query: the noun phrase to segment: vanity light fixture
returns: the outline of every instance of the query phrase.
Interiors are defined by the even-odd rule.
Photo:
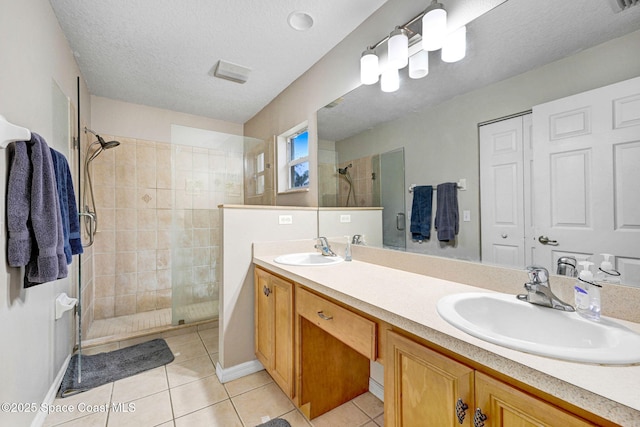
[[[366,49],[362,54],[360,61],[361,83],[367,85],[374,84],[378,82],[380,73],[379,70],[379,64],[378,57],[373,49]]]
[[[369,46],[362,54],[360,61],[360,75],[362,84],[370,85],[381,81],[381,89],[386,92],[392,92],[398,89],[399,83],[399,76],[397,71],[409,65],[409,78],[416,79],[424,77],[429,73],[429,51],[441,50],[441,59],[445,62],[455,62],[464,58],[466,54],[466,27],[464,26],[452,32],[447,33],[447,13],[443,5],[436,0],[432,0],[427,9],[403,25],[397,26],[389,35],[378,42]],[[387,42],[387,58],[386,63],[380,64],[376,49]],[[419,25],[421,20],[421,33],[415,27]]]
[[[408,50],[409,46],[408,41],[408,32],[404,28],[397,27],[389,34],[388,47],[388,65],[396,69],[401,69],[407,66],[408,62]]]
[[[424,13],[422,20],[422,26],[423,30],[422,35],[422,48],[427,51],[434,51],[442,48],[447,32],[447,13],[442,4],[435,1],[434,0]]]
[[[441,56],[442,61],[450,63],[459,61],[465,57],[466,53],[466,26],[462,26],[447,36],[442,47]]]
[[[413,79],[418,79],[424,77],[428,74],[429,70],[429,52],[421,49],[409,58],[409,77]]]
[[[399,70],[393,67],[389,67],[382,73],[381,80],[381,90],[384,92],[396,92],[399,88]]]

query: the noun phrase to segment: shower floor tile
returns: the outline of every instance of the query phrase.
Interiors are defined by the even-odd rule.
[[[108,337],[119,337],[127,335],[133,335],[142,332],[169,328],[172,324],[172,308],[167,308],[104,319],[94,320],[84,337],[85,340],[93,340]],[[202,302],[189,305],[179,308],[178,318],[182,320],[187,324],[217,318],[218,314],[218,304],[210,302]]]
[[[346,426],[359,426],[374,427],[383,426],[382,403],[369,392],[310,422],[290,402],[264,370],[221,385],[215,375],[215,364],[217,353],[205,355],[182,362],[175,360],[169,364],[65,399],[57,398],[52,405],[73,405],[79,408],[100,404],[109,410],[98,414],[79,410],[63,413],[53,413],[45,419],[44,427],[93,426],[97,427],[124,426],[148,427],[157,426],[187,426],[192,427],[218,425],[233,427],[252,427],[262,422],[264,416],[285,418],[293,427]],[[218,335],[217,327],[197,330],[186,328],[182,335],[174,331],[169,339],[177,347],[185,345],[204,347],[207,342]],[[128,341],[121,341],[120,348],[128,345]]]

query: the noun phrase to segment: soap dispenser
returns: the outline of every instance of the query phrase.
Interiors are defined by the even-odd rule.
[[[345,259],[345,261],[352,261],[351,248],[351,237],[347,235],[343,237],[347,238],[346,239]]]
[[[578,264],[584,269],[579,274],[578,280],[574,288],[575,292],[576,310],[580,315],[588,319],[599,321],[601,308],[600,289],[601,285],[595,282],[590,267],[594,263],[586,261],[582,261]]]
[[[603,260],[597,272],[595,273],[594,278],[595,282],[600,284],[604,283],[613,284],[620,284],[620,274],[618,271],[614,270],[610,259],[613,255],[609,254],[603,253]]]

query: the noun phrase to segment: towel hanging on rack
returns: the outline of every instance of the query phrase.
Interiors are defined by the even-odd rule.
[[[71,264],[73,255],[79,254],[83,253],[78,215],[78,211],[75,199],[75,194],[70,169],[67,160],[63,154],[50,147],[57,186],[57,190],[61,214],[63,234],[64,251],[67,264]]]
[[[25,266],[24,288],[66,277],[68,272],[64,248],[62,222],[51,153],[46,141],[36,133],[32,133],[30,142],[19,141],[15,142],[10,165],[6,207],[7,213],[8,240],[7,253],[9,264],[14,267]]]
[[[421,242],[430,239],[430,235],[432,212],[433,186],[415,186],[413,189],[413,198],[411,216],[410,231],[412,235],[412,240]]]
[[[436,215],[434,224],[437,231],[439,241],[453,241],[459,230],[459,218],[457,194],[457,183],[445,183],[437,185],[437,200]]]

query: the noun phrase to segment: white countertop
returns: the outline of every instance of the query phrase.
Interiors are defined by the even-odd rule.
[[[318,266],[306,267],[277,264],[272,260],[279,254],[265,255],[263,247],[254,257],[254,263],[355,308],[481,364],[532,386],[542,391],[624,426],[640,426],[640,365],[626,366],[604,366],[569,362],[530,354],[498,346],[471,336],[455,328],[439,316],[436,309],[437,300],[452,293],[493,291],[358,261],[345,262],[329,266]],[[611,319],[636,331],[640,333],[640,324],[615,319]]]

